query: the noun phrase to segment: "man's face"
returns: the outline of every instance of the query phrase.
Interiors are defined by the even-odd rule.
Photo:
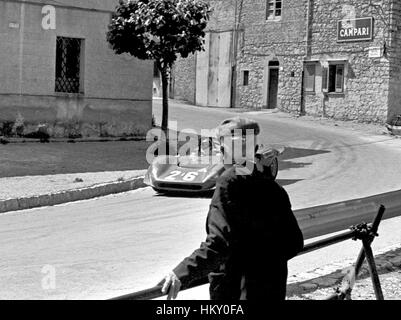
[[[235,164],[241,164],[247,161],[253,161],[255,152],[256,141],[256,137],[252,133],[252,135],[241,136],[235,135],[231,136],[227,136],[220,138],[220,147],[222,154],[223,161],[224,165],[229,166]]]

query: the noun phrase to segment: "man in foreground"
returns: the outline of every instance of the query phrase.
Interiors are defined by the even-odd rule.
[[[162,292],[168,294],[168,299],[176,299],[178,293],[181,288],[186,288],[208,276],[210,284],[210,296],[212,300],[284,300],[286,296],[287,262],[303,249],[303,236],[292,211],[289,198],[285,190],[272,179],[263,167],[263,161],[250,162],[249,153],[246,159],[243,158],[243,151],[248,145],[251,138],[254,142],[260,130],[258,124],[251,120],[240,118],[233,118],[224,121],[218,128],[218,136],[226,170],[217,181],[206,223],[207,238],[198,249],[185,259],[171,272],[164,278]],[[241,150],[235,150],[239,140]],[[253,164],[249,169],[249,163]],[[240,136],[236,135],[239,130]]]

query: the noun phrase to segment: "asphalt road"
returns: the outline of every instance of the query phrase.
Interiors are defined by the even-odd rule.
[[[10,213],[0,216],[0,298],[5,299],[72,299],[109,298],[153,286],[183,258],[194,250],[205,237],[204,224],[210,200],[206,198],[171,197],[157,196],[150,187],[123,194],[52,207]],[[325,127],[316,123],[305,123],[289,117],[268,113],[246,115],[258,119],[262,127],[262,142],[282,144],[287,148],[280,163],[279,181],[288,191],[295,209],[372,195],[401,188],[401,173],[399,167],[401,156],[401,144],[399,140],[384,136],[377,136],[334,127]],[[360,247],[358,243],[349,243],[294,259],[290,267],[290,274],[302,273],[331,263],[353,259]],[[171,118],[179,120],[179,128],[190,127],[190,120],[197,119],[193,129],[214,127],[217,122],[233,114],[228,111],[205,110],[177,105],[171,108]],[[401,236],[397,231],[401,223],[400,217],[382,222],[386,231],[376,244],[375,250],[382,250],[401,242]],[[183,293],[182,298],[207,298],[206,289],[202,287],[194,291]]]
[[[329,122],[309,121],[282,113],[267,112],[242,112],[241,115],[258,121],[261,127],[260,142],[267,145],[285,146],[285,152],[280,159],[278,180],[287,189],[296,208],[301,208],[369,196],[390,191],[401,189],[401,140],[387,135],[372,134],[370,130],[358,131],[349,126],[335,126]],[[203,108],[170,102],[170,120],[176,122],[170,127],[177,126],[178,130],[191,129],[199,133],[204,129],[209,129],[215,128],[221,120],[238,115],[228,109],[219,109]],[[157,124],[161,122],[161,100],[156,100],[153,108]]]

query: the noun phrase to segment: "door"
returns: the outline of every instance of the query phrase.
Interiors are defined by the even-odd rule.
[[[227,108],[230,107],[231,101],[231,80],[232,75],[230,55],[231,54],[232,31],[227,32],[214,32],[206,34],[205,43],[205,51],[197,53],[196,79],[196,104],[202,106],[223,107]]]
[[[197,52],[196,57],[196,87],[195,91],[196,95],[195,102],[197,105],[204,106],[208,106],[208,87],[209,65],[209,57],[210,37],[210,33],[206,33],[205,38],[205,51]]]
[[[232,74],[231,57],[232,51],[231,47],[232,43],[232,31],[220,33],[219,44],[219,55],[218,78],[218,96],[217,107],[229,108],[231,105],[231,88]]]
[[[219,103],[219,73],[220,57],[219,53],[220,49],[220,33],[211,33],[210,36],[209,59],[208,80],[208,106],[213,107],[217,107]]]
[[[279,68],[275,67],[274,68],[272,67],[273,68],[269,68],[269,81],[268,86],[269,94],[268,105],[268,109],[275,109],[277,106],[278,85],[279,77]]]

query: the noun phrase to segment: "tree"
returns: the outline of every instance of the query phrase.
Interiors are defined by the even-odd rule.
[[[127,53],[143,60],[154,60],[161,74],[162,80],[163,105],[162,130],[168,135],[168,76],[172,66],[179,55],[185,59],[189,54],[204,50],[204,30],[209,19],[210,9],[208,3],[198,0],[120,0],[108,28],[107,39],[114,51],[118,54]]]

